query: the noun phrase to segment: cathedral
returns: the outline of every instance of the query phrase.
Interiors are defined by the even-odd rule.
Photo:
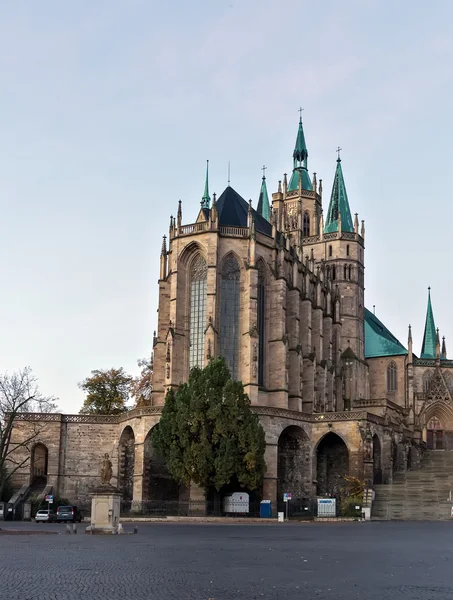
[[[233,378],[242,381],[254,411],[259,417],[266,435],[266,474],[260,496],[279,506],[285,493],[291,493],[294,501],[308,502],[320,495],[337,495],[346,475],[356,476],[370,485],[391,483],[395,473],[417,468],[425,449],[453,449],[452,361],[447,360],[445,340],[440,341],[429,292],[423,343],[419,357],[414,352],[410,327],[405,347],[364,304],[365,224],[351,210],[340,154],[337,158],[333,185],[324,204],[322,180],[308,170],[308,148],[300,118],[292,158],[292,173],[284,176],[270,196],[264,174],[255,208],[229,184],[219,197],[209,192],[208,169],[198,214],[192,212],[197,203],[190,201],[191,219],[184,221],[181,201],[163,239],[160,261],[158,323],[153,342],[154,366],[152,404],[118,416],[80,415],[23,415],[15,428],[16,440],[39,421],[40,429],[26,466],[13,477],[16,490],[33,485],[38,473],[45,489],[76,502],[84,502],[99,478],[97,466],[105,452],[111,454],[115,483],[129,502],[140,503],[155,500],[202,500],[207,492],[194,485],[183,491],[168,483],[169,477],[153,451],[150,432],[158,422],[167,391],[187,381],[191,367],[202,367],[214,356],[224,357]]]

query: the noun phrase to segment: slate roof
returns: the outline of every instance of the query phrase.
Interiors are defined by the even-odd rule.
[[[228,226],[247,227],[247,223],[249,204],[229,185],[220,196],[217,201],[217,210],[219,217],[219,224],[223,226]],[[252,207],[253,220],[254,218],[256,231],[272,236],[272,227],[270,223],[255,210]]]
[[[365,308],[365,358],[382,357],[388,356],[407,355],[407,351],[399,341],[383,324],[372,312]]]

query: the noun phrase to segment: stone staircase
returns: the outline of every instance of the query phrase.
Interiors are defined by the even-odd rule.
[[[449,500],[450,490],[453,500],[453,451],[428,451],[423,458],[419,469],[411,470],[406,473],[395,473],[393,484],[375,486],[375,498],[372,508],[372,519],[391,520],[450,520],[453,502]]]

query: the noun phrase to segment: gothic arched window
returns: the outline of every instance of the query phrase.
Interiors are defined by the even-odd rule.
[[[431,374],[429,371],[425,371],[422,381],[423,381],[423,390],[424,394],[427,394],[430,388],[431,380]]]
[[[264,386],[264,363],[265,335],[265,267],[263,261],[259,259],[258,264],[258,277],[257,300],[257,323],[259,339],[258,358],[258,386]]]
[[[396,392],[397,388],[397,367],[394,361],[391,361],[388,366],[387,369],[387,391],[390,392]]]
[[[303,235],[304,237],[308,237],[310,234],[310,217],[308,212],[304,212],[303,219]]]
[[[220,355],[224,357],[233,379],[237,378],[237,372],[239,345],[239,318],[240,296],[240,269],[234,255],[230,254],[224,259],[221,270],[221,304],[220,327]]]
[[[348,268],[348,279],[351,280],[351,265],[349,265]]]
[[[189,369],[199,365],[201,369],[204,365],[204,337],[206,325],[206,307],[207,285],[207,265],[205,259],[199,254],[193,261],[190,271],[190,330]]]

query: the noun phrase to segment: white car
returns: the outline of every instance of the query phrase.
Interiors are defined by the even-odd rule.
[[[56,520],[56,514],[49,510],[38,510],[35,516],[35,521],[36,523],[41,522],[55,522]]]

